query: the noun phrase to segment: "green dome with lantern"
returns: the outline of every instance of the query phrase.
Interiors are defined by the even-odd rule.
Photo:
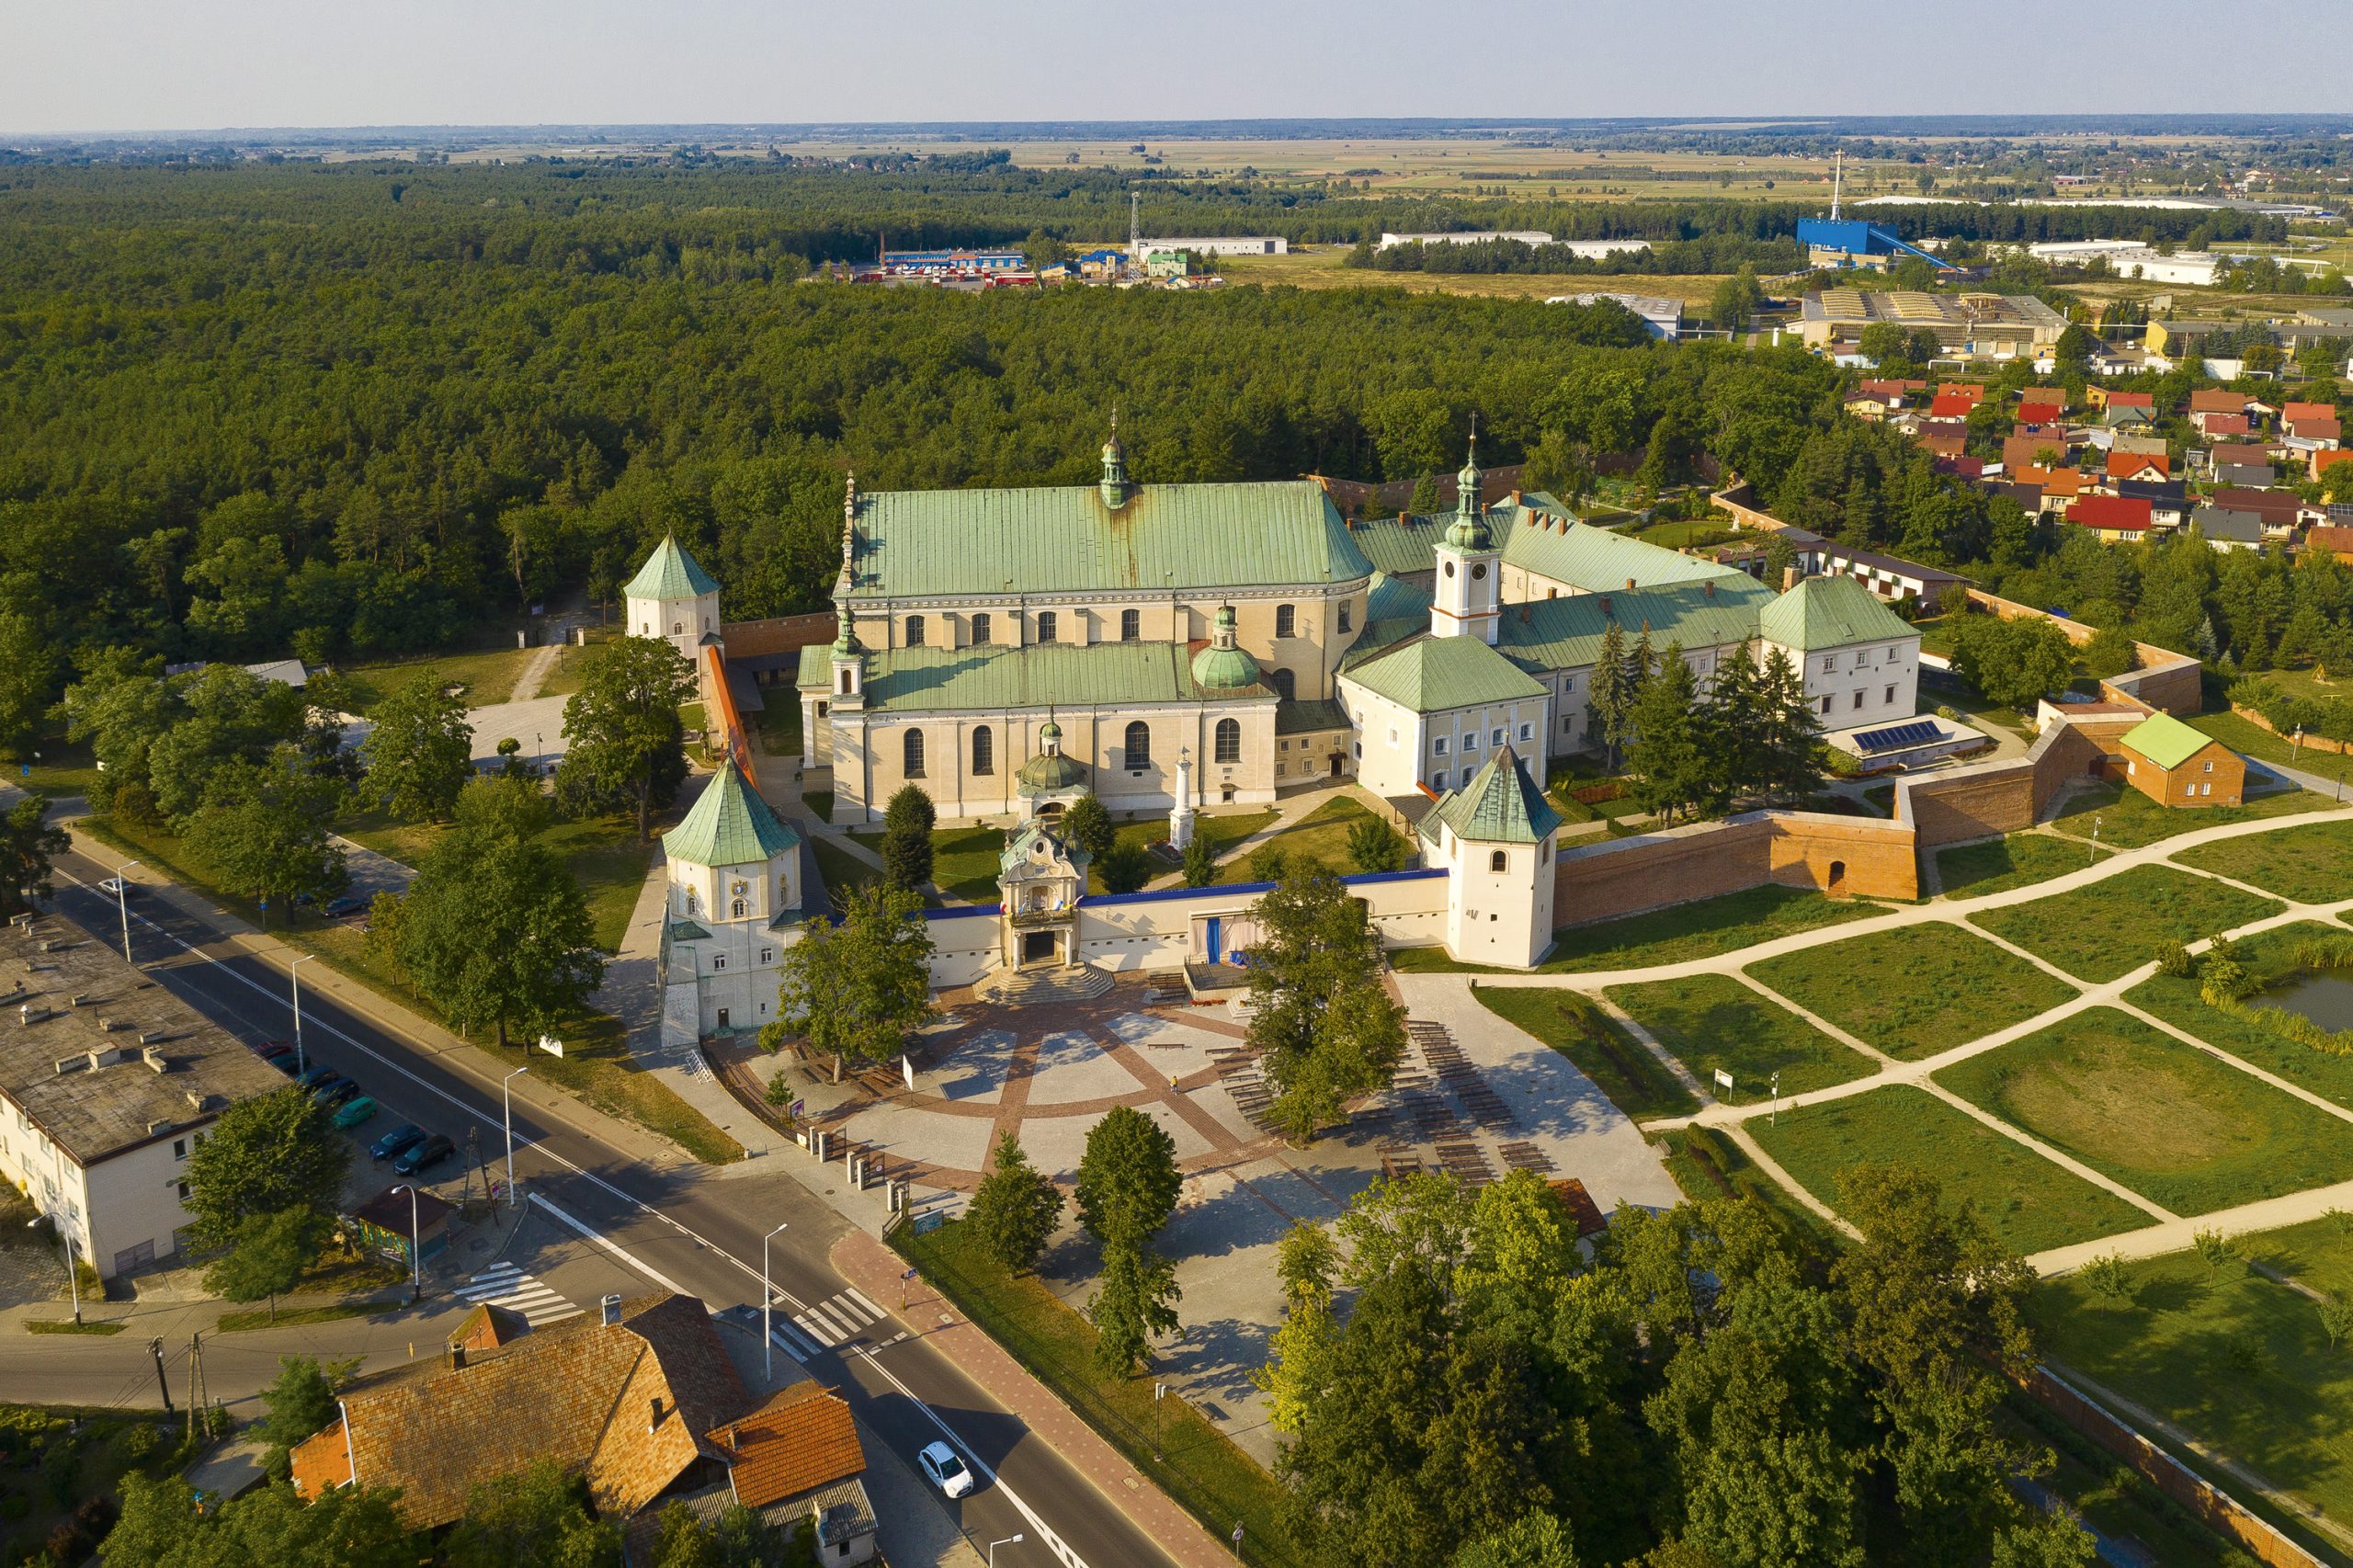
[[[1233,606],[1222,606],[1215,619],[1211,643],[1195,655],[1191,666],[1192,678],[1201,687],[1215,690],[1235,689],[1256,685],[1260,673],[1254,658],[1237,646],[1237,620]]]
[[[1062,732],[1057,722],[1050,719],[1040,732],[1041,750],[1017,771],[1016,781],[1018,791],[1028,797],[1068,791],[1082,787],[1086,774],[1085,766],[1060,752]]]

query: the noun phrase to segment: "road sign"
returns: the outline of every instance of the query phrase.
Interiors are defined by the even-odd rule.
[[[1728,1092],[1734,1087],[1733,1074],[1724,1070],[1719,1069],[1714,1072],[1714,1080],[1720,1088]]]
[[[557,1038],[544,1034],[537,1040],[538,1048],[550,1054],[561,1058],[565,1054],[563,1042]]]

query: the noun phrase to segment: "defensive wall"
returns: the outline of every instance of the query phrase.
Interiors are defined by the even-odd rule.
[[[2136,701],[2154,710],[2177,716],[2197,713],[2202,706],[2202,664],[2196,658],[2141,642],[2133,642],[2137,668],[2100,681],[2102,692],[2109,699]],[[2087,644],[2097,634],[2096,628],[1972,587],[1967,594],[1971,605],[2004,619],[2036,619],[2055,626],[2076,646]]]
[[[2091,719],[2059,718],[2052,722],[2024,756],[1996,760],[1897,780],[1894,800],[1895,823],[1916,835],[1916,846],[1923,853],[1947,844],[2023,830],[2037,823],[2062,789],[2072,782],[2100,776],[2107,757],[2114,754],[2115,737],[2131,726],[2110,715]]]
[[[1555,862],[1555,911],[1575,913],[1560,926],[1586,924],[1771,883],[1836,893],[1904,899],[1919,896],[1913,829],[1894,821],[1818,812],[1760,811],[1628,838],[1562,848]]]

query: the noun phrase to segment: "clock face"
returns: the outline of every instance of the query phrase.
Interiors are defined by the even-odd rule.
[[[1471,574],[1473,580],[1482,580],[1486,574],[1486,566],[1483,563],[1475,563],[1472,566]]]
[[[748,884],[743,881],[735,881],[731,885],[731,896],[743,896],[748,892]]]

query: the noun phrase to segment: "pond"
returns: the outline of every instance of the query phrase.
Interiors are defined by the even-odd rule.
[[[2264,993],[2258,1001],[2299,1015],[2331,1031],[2353,1029],[2353,974],[2343,971],[2306,971]]]

